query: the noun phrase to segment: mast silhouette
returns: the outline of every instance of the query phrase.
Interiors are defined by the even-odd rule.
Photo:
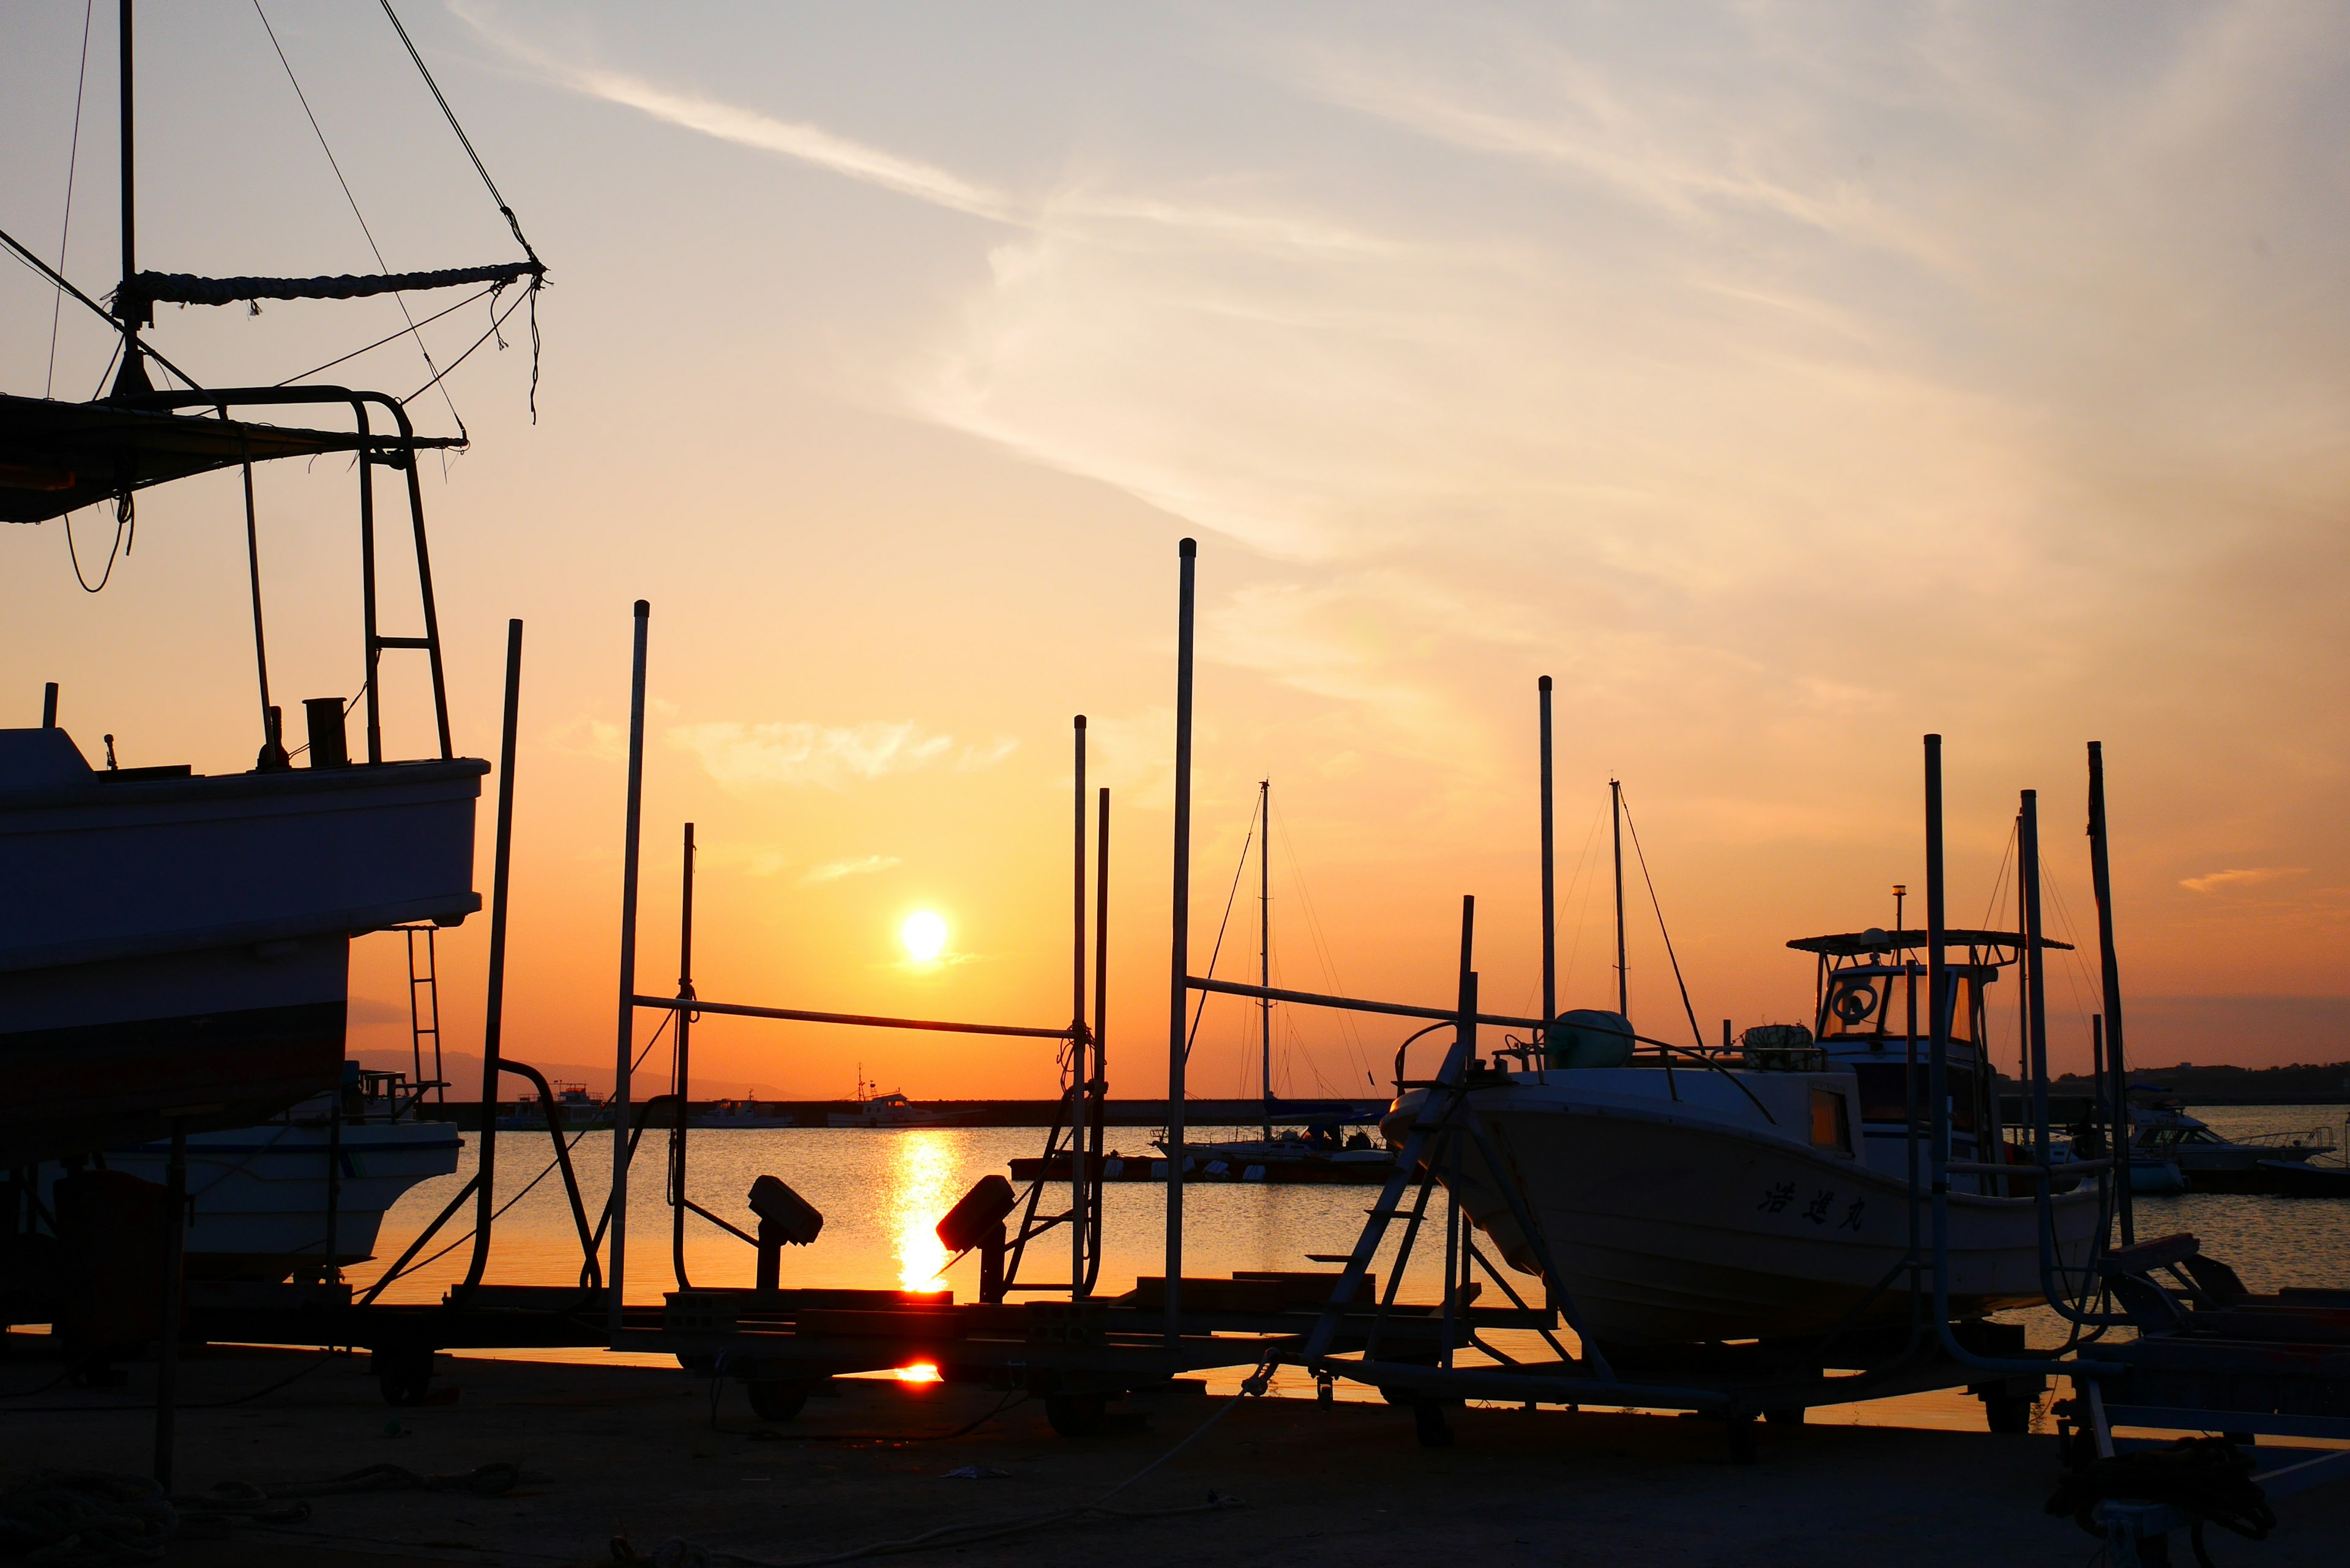
[[[1270,847],[1269,779],[1260,781],[1260,987],[1270,991],[1270,930],[1269,853]],[[1270,1076],[1272,999],[1260,998],[1261,1033],[1261,1095],[1262,1137],[1269,1144],[1273,1137],[1273,1098]]]

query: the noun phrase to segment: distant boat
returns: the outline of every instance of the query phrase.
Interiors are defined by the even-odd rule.
[[[2322,1127],[2298,1131],[2255,1135],[2238,1139],[2228,1139],[2173,1102],[2132,1103],[2134,1191],[2136,1164],[2141,1160],[2175,1163],[2189,1191],[2266,1192],[2282,1190],[2278,1176],[2280,1168],[2307,1162],[2314,1156],[2334,1153],[2337,1146],[2332,1127]],[[2147,1091],[2142,1086],[2133,1092],[2142,1096]]]
[[[617,1113],[608,1102],[596,1100],[581,1084],[557,1082],[550,1085],[563,1129],[568,1131],[612,1127]],[[527,1096],[518,1101],[514,1112],[499,1116],[497,1124],[500,1130],[546,1130],[550,1124],[546,1104],[536,1096]]]
[[[860,1099],[855,1111],[827,1113],[827,1126],[837,1128],[906,1128],[947,1127],[968,1121],[971,1113],[943,1111],[913,1104],[903,1093],[895,1091]]]

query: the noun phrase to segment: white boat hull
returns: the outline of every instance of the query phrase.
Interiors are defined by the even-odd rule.
[[[191,1208],[185,1244],[188,1272],[194,1277],[277,1280],[299,1270],[317,1271],[325,1261],[330,1128],[323,1125],[278,1123],[189,1136],[187,1179]],[[384,1215],[415,1185],[455,1171],[463,1140],[453,1125],[438,1122],[348,1123],[340,1131],[334,1253],[338,1264],[349,1265],[372,1257]],[[162,1186],[169,1145],[150,1144],[108,1153],[107,1168]],[[43,1169],[45,1188],[60,1173],[54,1164]]]
[[[1911,1221],[1908,1186],[1851,1157],[1679,1106],[1589,1105],[1540,1088],[1480,1091],[1470,1097],[1545,1242],[1584,1329],[1602,1343],[1629,1345],[1822,1335],[1846,1323],[1907,1316]],[[2043,1300],[2037,1210],[2032,1199],[1954,1194],[1949,1199],[1950,1313],[1964,1318]],[[1542,1272],[1491,1171],[1472,1148],[1449,1183],[1513,1268]],[[2100,1215],[2094,1189],[2054,1199],[2059,1262],[2083,1266]],[[1920,1200],[1920,1253],[1930,1270],[1930,1205]]]

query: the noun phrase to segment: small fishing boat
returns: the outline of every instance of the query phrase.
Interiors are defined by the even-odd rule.
[[[902,1092],[894,1091],[860,1097],[854,1111],[827,1113],[827,1125],[836,1128],[917,1128],[952,1126],[965,1119],[962,1114],[941,1111],[913,1104]]]
[[[1537,1226],[1588,1331],[1604,1344],[1632,1345],[1820,1335],[1848,1323],[1903,1318],[1909,1310],[1907,1262],[1923,1248],[1928,1069],[1927,933],[1875,929],[1790,941],[1817,958],[1815,1024],[1752,1028],[1734,1054],[1665,1046],[1649,1054],[1620,1012],[1563,1013],[1539,1046],[1520,1048],[1518,1072],[1499,1054],[1471,1077],[1466,1104],[1489,1134],[1503,1168],[1496,1172],[1471,1143],[1437,1172],[1513,1268],[1537,1274],[1541,1268],[1501,1183],[1508,1182]],[[2043,1301],[2040,1204],[2026,1183],[1996,1171],[2003,1158],[1985,1032],[1984,991],[2020,954],[2024,939],[2013,931],[1946,931],[1948,1064],[1950,1291],[1952,1314],[1964,1318]],[[2050,1198],[2057,1267],[2082,1269],[2103,1218],[2094,1185]],[[1430,1089],[1400,1095],[1385,1124],[1390,1141],[1401,1143]]]
[[[293,1276],[314,1278],[372,1258],[384,1216],[413,1186],[455,1171],[463,1140],[452,1124],[418,1117],[420,1095],[401,1073],[369,1071],[347,1061],[343,1090],[307,1099],[271,1121],[187,1136],[188,1226],[185,1235],[185,1267],[194,1278],[276,1282]],[[109,1151],[102,1157],[105,1168],[162,1185],[171,1146],[162,1140]],[[66,1169],[55,1163],[42,1168],[44,1199],[49,1202]]]
[[[550,1085],[556,1109],[565,1131],[608,1128],[613,1126],[617,1115],[610,1103],[596,1099],[582,1084],[557,1081]],[[499,1130],[544,1131],[551,1125],[546,1103],[538,1096],[526,1096],[517,1101],[514,1111],[497,1118]]]

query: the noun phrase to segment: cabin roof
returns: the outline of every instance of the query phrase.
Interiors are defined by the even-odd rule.
[[[1866,931],[1794,939],[1786,944],[1790,949],[1837,957],[1854,957],[1909,948],[1924,948],[1929,934],[1922,929],[1885,930],[1874,929]],[[2021,932],[1964,929],[1946,929],[1942,936],[1946,946],[2022,948],[2025,941]],[[2071,950],[2073,944],[2043,937],[2038,941],[2041,948]]]

